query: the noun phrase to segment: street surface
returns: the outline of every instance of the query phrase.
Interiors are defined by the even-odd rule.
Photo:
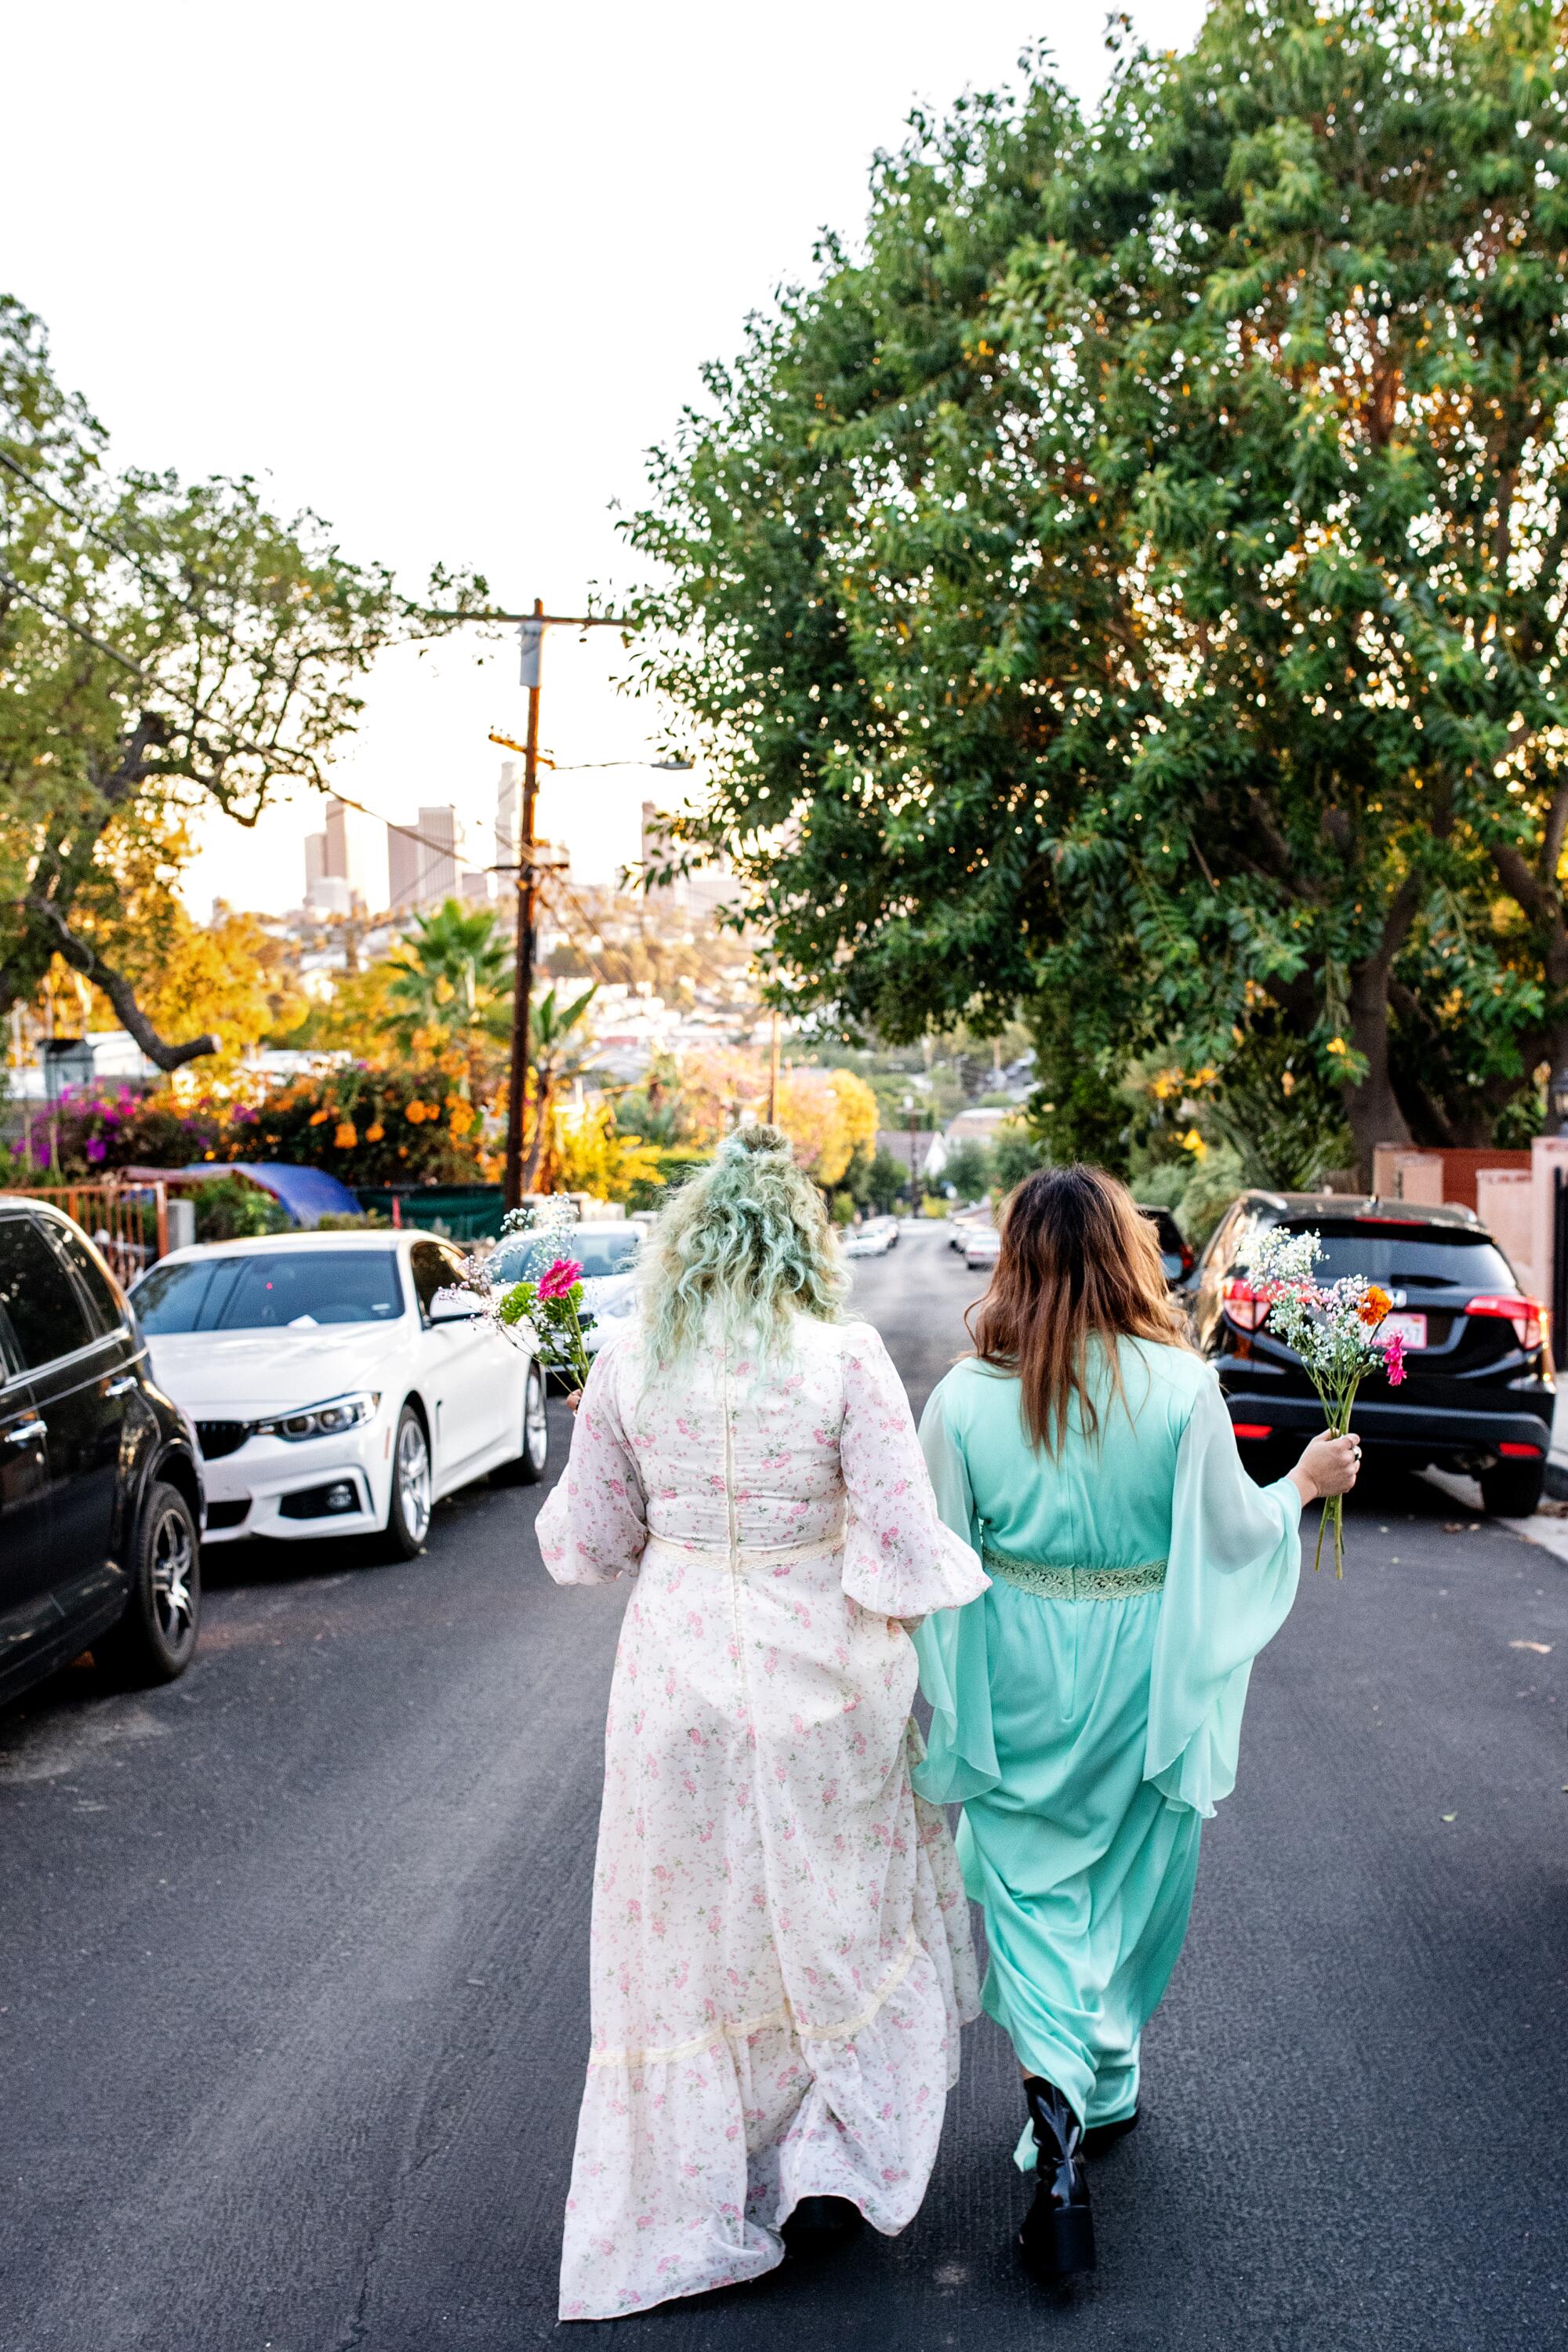
[[[20,2352],[499,2352],[552,2336],[560,2220],[587,2038],[586,1946],[603,1717],[624,1593],[552,1588],[531,1541],[537,1494],[481,1486],[437,1509],[427,1555],[402,1568],[360,1566],[333,1548],[215,1551],[201,1655],[170,1690],[107,1697],[77,1671],[1,1717],[0,2347]],[[1028,2193],[1007,2159],[1022,2117],[1014,2066],[989,2022],[974,2027],[927,2206],[906,2235],[646,2317],[570,2332],[625,2352],[740,2352],[781,2339],[854,2352],[1007,2352],[1071,2344],[1075,2352],[1357,2352],[1549,2346],[1568,2332],[1568,1566],[1415,1480],[1372,1491],[1348,1514],[1345,1581],[1306,1575],[1294,1619],[1255,1671],[1239,1790],[1208,1830],[1190,1945],[1146,2043],[1145,2124],[1095,2169],[1100,2273],[1054,2295],[1025,2284],[1008,2243]],[[960,1309],[978,1287],[937,1229],[856,1267],[858,1303],[886,1333],[918,1406],[963,1342]]]

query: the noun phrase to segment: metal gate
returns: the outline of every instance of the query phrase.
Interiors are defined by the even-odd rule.
[[[141,1271],[168,1252],[167,1190],[163,1182],[139,1182],[134,1185],[101,1182],[45,1188],[7,1186],[5,1192],[50,1202],[78,1223],[98,1246],[122,1286],[128,1287]]]

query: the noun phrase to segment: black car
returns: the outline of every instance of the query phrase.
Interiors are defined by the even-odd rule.
[[[1194,1263],[1194,1254],[1168,1208],[1143,1206],[1141,1213],[1154,1227],[1167,1284],[1174,1290],[1185,1283],[1191,1276]]]
[[[200,1605],[199,1555],[204,1501],[198,1451],[183,1413],[154,1384],[135,1318],[105,1261],[78,1225],[46,1203],[0,1194],[0,1703],[91,1646],[97,1662],[127,1679],[164,1682],[183,1673],[195,1649]]]
[[[1251,1192],[1233,1202],[1204,1252],[1187,1291],[1196,1340],[1216,1368],[1244,1456],[1260,1477],[1274,1477],[1322,1421],[1321,1407],[1299,1357],[1269,1331],[1268,1302],[1257,1296],[1244,1271],[1249,1244],[1263,1226],[1317,1231],[1322,1240],[1317,1278],[1366,1277],[1389,1291],[1394,1308],[1383,1331],[1399,1328],[1405,1335],[1406,1377],[1394,1388],[1380,1373],[1363,1382],[1352,1419],[1368,1451],[1415,1469],[1431,1465],[1476,1475],[1488,1510],[1504,1517],[1528,1517],[1541,1502],[1555,1399],[1547,1313],[1522,1294],[1502,1251],[1468,1210],[1454,1206],[1426,1206],[1370,1197]]]

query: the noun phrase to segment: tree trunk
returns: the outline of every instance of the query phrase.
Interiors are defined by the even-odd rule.
[[[1350,982],[1350,1042],[1367,1066],[1360,1084],[1347,1082],[1341,1091],[1353,1141],[1358,1181],[1364,1190],[1371,1187],[1375,1146],[1384,1143],[1410,1143],[1411,1132],[1390,1077],[1388,1034],[1390,972],[1415,912],[1417,894],[1415,881],[1408,876],[1391,903],[1383,936],[1375,953],[1352,965]]]

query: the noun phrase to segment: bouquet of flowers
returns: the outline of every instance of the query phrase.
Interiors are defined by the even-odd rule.
[[[1366,1279],[1344,1277],[1325,1287],[1315,1279],[1313,1270],[1322,1248],[1317,1232],[1291,1232],[1278,1226],[1263,1231],[1244,1260],[1252,1297],[1265,1310],[1258,1316],[1300,1356],[1323,1405],[1330,1436],[1347,1435],[1356,1391],[1368,1372],[1382,1371],[1394,1387],[1405,1380],[1403,1337],[1395,1332],[1381,1342],[1376,1335],[1394,1305],[1388,1292]],[[1335,1576],[1342,1577],[1342,1496],[1325,1500],[1313,1566],[1320,1567],[1325,1529],[1333,1525]]]
[[[530,1344],[542,1366],[563,1375],[578,1391],[585,1382],[591,1365],[579,1317],[584,1300],[581,1263],[569,1254],[574,1213],[569,1201],[555,1197],[536,1207],[509,1212],[502,1222],[502,1241],[522,1232],[532,1237],[521,1277],[502,1287],[496,1286],[486,1260],[469,1258],[467,1267],[468,1286],[479,1294],[486,1315],[504,1332]]]

